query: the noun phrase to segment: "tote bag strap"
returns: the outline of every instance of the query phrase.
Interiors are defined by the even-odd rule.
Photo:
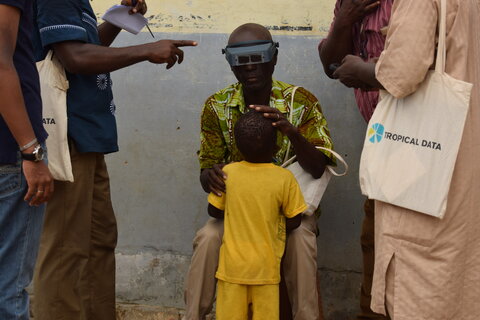
[[[331,166],[327,166],[326,168],[332,175],[339,176],[343,176],[347,174],[349,168],[347,163],[339,154],[332,150],[324,147],[321,147],[317,146],[316,148],[320,150],[324,150],[329,152],[333,154],[343,165],[345,169],[343,173],[337,173]],[[290,108],[289,115],[289,120],[293,125],[293,109],[295,92],[300,87],[296,86],[292,89],[291,98]],[[296,156],[294,156],[289,159],[289,154],[291,143],[289,140],[286,153],[282,167],[285,167],[292,163],[296,158]]]
[[[316,148],[320,150],[328,151],[334,155],[336,159],[340,161],[344,167],[344,171],[340,173],[339,173],[334,170],[332,166],[326,166],[326,170],[328,170],[332,175],[337,176],[344,176],[348,173],[349,167],[346,161],[336,152],[328,148],[322,147],[317,146]],[[286,167],[296,160],[296,156],[293,156],[293,157],[289,159],[282,164],[282,167]]]
[[[42,81],[48,81],[52,86],[64,91],[69,90],[69,82],[66,76],[66,73],[64,68],[58,59],[53,50],[49,50],[44,60],[42,60],[36,63],[38,71],[44,75]],[[48,74],[48,76],[45,75]]]
[[[53,58],[53,50],[49,50],[45,58],[45,60],[52,60]]]
[[[292,89],[291,96],[291,101],[289,111],[289,121],[293,126],[293,114],[294,98],[296,90],[300,87],[296,86]],[[286,154],[285,155],[284,160],[284,164],[289,158],[290,149],[291,143],[289,139],[287,146]]]
[[[447,4],[447,0],[441,0],[440,12],[439,19],[439,34],[436,63],[435,71],[439,72],[443,74],[445,72],[446,58],[446,28]]]

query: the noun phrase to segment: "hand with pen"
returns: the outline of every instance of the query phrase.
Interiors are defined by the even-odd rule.
[[[144,16],[147,11],[147,6],[145,0],[121,0],[121,5],[127,6],[131,6],[132,8],[129,12],[130,14],[134,14],[138,13]],[[152,37],[153,38],[155,38],[147,22],[146,26]]]
[[[144,15],[147,11],[147,6],[145,1],[143,0],[122,0],[121,3],[122,5],[126,6],[130,6],[133,8],[130,10],[130,14],[140,13],[140,14]]]

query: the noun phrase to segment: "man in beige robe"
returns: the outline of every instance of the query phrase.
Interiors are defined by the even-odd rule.
[[[480,0],[447,0],[447,49],[446,72],[453,77],[473,84],[470,107],[448,197],[447,211],[443,220],[377,201],[375,209],[376,245],[375,270],[372,291],[372,310],[385,314],[387,310],[393,320],[480,320],[480,236]],[[353,56],[347,56],[335,76],[348,86],[359,87],[367,85],[371,87],[382,87],[395,97],[400,98],[410,95],[419,87],[434,62],[440,5],[440,0],[395,0],[385,48],[377,64],[365,63]]]

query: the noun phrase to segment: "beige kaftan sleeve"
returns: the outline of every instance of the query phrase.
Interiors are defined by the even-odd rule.
[[[436,40],[437,8],[435,0],[395,0],[394,4],[386,41],[385,49],[381,55],[376,67],[376,76],[378,80],[388,92],[397,98],[401,98],[412,94],[418,87],[425,77],[434,60]]]

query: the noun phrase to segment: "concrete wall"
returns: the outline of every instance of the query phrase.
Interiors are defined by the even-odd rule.
[[[121,152],[107,156],[112,184],[112,195],[118,220],[119,238],[117,253],[117,289],[119,301],[169,307],[183,308],[183,284],[192,251],[192,238],[208,217],[206,211],[206,196],[198,183],[199,168],[196,155],[199,145],[199,118],[203,101],[214,92],[236,81],[219,49],[225,46],[228,34],[234,27],[243,22],[239,17],[235,22],[222,20],[218,24],[212,23],[208,32],[188,24],[166,27],[156,22],[154,28],[156,38],[189,39],[199,41],[198,48],[186,48],[185,62],[168,71],[164,67],[143,63],[113,73],[114,88]],[[324,306],[328,319],[339,320],[350,318],[357,311],[361,266],[361,254],[359,240],[361,226],[363,201],[358,184],[358,165],[365,125],[356,107],[352,92],[335,81],[326,78],[320,65],[316,47],[328,26],[334,1],[306,1],[295,6],[327,8],[329,13],[316,16],[311,19],[312,30],[303,31],[293,28],[274,32],[274,37],[280,44],[278,64],[274,75],[277,79],[303,86],[313,92],[319,99],[328,122],[337,151],[344,155],[351,167],[348,177],[333,179],[322,202],[323,214],[319,220],[318,261],[322,276]],[[132,45],[152,41],[148,32],[134,36],[123,32],[115,42],[114,46]],[[199,15],[204,15],[217,4],[237,4],[246,3],[248,7],[253,1],[236,2],[230,1],[205,1],[207,6]],[[276,17],[261,15],[265,20],[251,16],[246,20],[274,26]],[[186,1],[178,5],[178,12],[188,7],[189,2],[194,8],[198,1]],[[301,26],[301,17],[283,25]],[[94,1],[94,6],[101,12],[107,4]],[[167,7],[170,16],[176,17],[172,5]],[[152,6],[160,11],[162,0]],[[275,1],[276,5],[290,1]]]
[[[325,35],[328,30],[331,21],[335,0],[302,0],[298,1],[286,0],[244,0],[240,1],[234,0],[181,0],[177,1],[161,0],[147,0],[148,8],[147,16],[151,29],[158,32],[205,33],[229,33],[239,25],[248,22],[256,22],[272,28],[276,34],[305,35]],[[120,2],[119,0],[91,0],[98,17],[102,16],[109,7]]]

